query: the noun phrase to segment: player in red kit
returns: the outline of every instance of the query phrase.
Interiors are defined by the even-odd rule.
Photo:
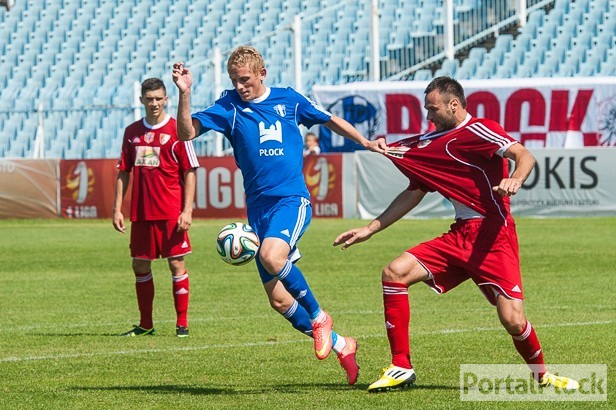
[[[155,290],[150,262],[160,257],[166,258],[172,275],[174,304],[177,314],[176,333],[177,337],[188,337],[187,313],[189,298],[189,280],[183,256],[192,252],[188,233],[192,220],[192,210],[195,188],[195,170],[199,165],[192,143],[188,141],[179,141],[176,130],[176,120],[165,112],[164,106],[168,99],[164,83],[159,78],[149,78],[142,83],[140,99],[145,108],[146,116],[128,126],[124,133],[121,157],[117,166],[119,170],[116,182],[113,209],[113,227],[121,233],[125,233],[126,227],[121,208],[128,186],[131,170],[133,174],[130,217],[131,221],[130,251],[133,259],[132,265],[136,280],[136,292],[140,318],[140,324],[122,335],[127,336],[154,335],[155,331],[153,323],[152,310]]]
[[[524,315],[518,244],[515,223],[510,213],[510,196],[516,194],[533,169],[535,161],[531,153],[503,130],[495,121],[471,117],[467,112],[463,87],[450,77],[437,77],[425,89],[425,106],[428,120],[434,124],[435,130],[423,135],[409,138],[389,145],[387,156],[410,181],[408,188],[397,196],[384,212],[366,226],[344,232],[335,239],[334,245],[342,245],[342,249],[367,240],[376,233],[388,227],[418,205],[427,192],[438,192],[451,201],[455,211],[455,221],[448,232],[439,237],[411,248],[391,262],[382,272],[382,283],[386,328],[392,355],[392,364],[385,369],[381,378],[368,387],[369,391],[376,392],[405,387],[414,384],[416,377],[410,358],[409,330],[410,314],[408,286],[423,281],[439,294],[449,291],[468,279],[472,279],[490,303],[495,306],[500,322],[512,337],[514,346],[533,372],[534,377],[541,385],[573,390],[580,386],[577,382],[566,377],[555,376],[546,370],[541,347],[535,331]],[[509,177],[508,158],[514,161],[515,169]]]

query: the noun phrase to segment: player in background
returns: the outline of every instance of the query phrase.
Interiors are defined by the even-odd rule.
[[[122,336],[155,335],[152,314],[155,289],[150,262],[160,257],[166,258],[172,275],[174,305],[177,313],[176,334],[179,338],[189,336],[187,315],[189,299],[189,279],[184,260],[184,256],[192,252],[188,232],[191,225],[195,186],[195,170],[199,165],[192,143],[178,140],[175,119],[165,112],[164,106],[168,99],[164,83],[159,78],[150,78],[142,82],[140,102],[145,106],[146,116],[128,126],[124,133],[121,157],[117,166],[119,170],[116,181],[113,209],[113,227],[121,233],[126,233],[126,226],[121,207],[129,184],[130,172],[133,171],[130,218],[131,223],[130,251],[132,258],[132,266],[136,281],[136,293],[140,316],[140,323]]]
[[[304,138],[304,156],[315,155],[320,155],[321,151],[319,144],[319,140],[313,132],[308,132]]]
[[[313,337],[315,354],[319,360],[325,359],[333,348],[346,372],[349,385],[356,382],[359,368],[356,362],[356,339],[343,337],[332,331],[332,318],[320,307],[303,274],[294,264],[301,256],[296,246],[311,220],[311,207],[309,195],[302,172],[303,156],[303,141],[298,124],[310,126],[321,124],[371,150],[383,152],[386,145],[383,141],[368,141],[350,124],[341,118],[330,114],[291,88],[275,88],[264,85],[266,70],[262,55],[254,47],[240,46],[233,51],[227,63],[227,71],[235,89],[228,90],[209,108],[191,115],[190,103],[192,80],[192,73],[182,62],[174,63],[172,77],[179,90],[178,119],[178,137],[183,140],[190,140],[211,129],[224,134],[233,147],[234,156],[243,176],[246,196],[248,221],[258,234],[261,244],[256,264],[271,307],[286,318],[296,330]]]
[[[547,373],[540,344],[534,329],[524,314],[518,244],[515,223],[510,213],[510,196],[516,194],[534,167],[535,159],[529,151],[510,136],[494,121],[472,117],[467,113],[464,91],[458,82],[448,77],[437,77],[425,89],[425,107],[428,119],[436,126],[434,131],[390,144],[386,155],[410,181],[408,188],[397,196],[383,213],[364,227],[343,232],[333,242],[344,249],[367,240],[374,234],[383,230],[415,208],[428,192],[438,192],[451,201],[455,211],[455,221],[448,232],[439,237],[411,248],[388,264],[382,272],[382,286],[386,329],[392,354],[392,363],[383,373],[381,378],[369,386],[368,390],[373,392],[405,387],[413,383],[416,377],[410,358],[409,332],[410,314],[408,286],[423,281],[439,294],[449,291],[468,279],[472,279],[490,303],[495,306],[500,321],[512,338],[514,346],[530,368],[538,383],[566,389],[578,389],[577,381]],[[510,177],[507,158],[515,161],[515,169]]]

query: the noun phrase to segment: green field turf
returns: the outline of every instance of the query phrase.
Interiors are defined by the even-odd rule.
[[[616,349],[616,218],[589,219],[518,219],[527,315],[536,328],[548,363],[606,363],[609,369],[608,402],[530,403],[460,402],[459,367],[466,363],[521,363],[509,338],[499,324],[494,310],[470,282],[446,295],[438,296],[421,283],[411,288],[413,362],[418,373],[417,386],[411,390],[369,395],[365,390],[391,360],[383,322],[380,271],[384,265],[411,245],[432,238],[447,229],[449,220],[402,221],[367,242],[343,252],[330,246],[337,233],[367,222],[354,220],[315,220],[300,244],[304,257],[299,263],[322,306],[332,314],[337,332],[358,338],[361,373],[357,385],[348,387],[334,354],[321,363],[314,357],[311,340],[297,332],[269,307],[253,263],[238,268],[224,264],[215,253],[213,238],[226,221],[195,221],[191,231],[194,253],[187,258],[191,282],[190,338],[176,339],[170,276],[165,261],[154,262],[156,290],[155,319],[158,336],[141,338],[116,338],[138,321],[127,237],[114,231],[110,221],[0,221],[0,409],[359,409],[446,408],[455,409],[582,408],[603,409],[614,408]]]

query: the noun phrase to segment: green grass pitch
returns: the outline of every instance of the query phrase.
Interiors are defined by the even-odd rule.
[[[410,288],[412,358],[419,377],[415,389],[381,394],[367,394],[366,387],[379,377],[381,369],[389,364],[390,356],[383,321],[380,271],[386,263],[412,245],[440,234],[448,228],[449,220],[408,220],[399,222],[366,243],[342,251],[330,245],[338,232],[367,223],[355,220],[314,220],[300,244],[304,257],[299,263],[321,305],[333,315],[336,331],[359,339],[360,378],[356,386],[348,386],[334,354],[321,363],[314,357],[311,340],[297,332],[269,307],[253,263],[240,267],[227,266],[217,256],[214,245],[216,233],[227,221],[196,220],[190,233],[194,252],[187,259],[191,283],[190,338],[176,339],[170,276],[165,260],[154,262],[156,293],[154,316],[158,335],[139,339],[115,337],[138,321],[127,237],[114,231],[109,220],[97,221],[0,221],[0,409],[357,409],[448,408],[453,409],[516,408],[614,408],[614,370],[616,362],[616,218],[568,219],[518,219],[527,315],[537,330],[548,363],[603,363],[608,365],[608,402],[555,402],[533,403],[460,402],[459,366],[466,363],[521,363],[508,335],[500,327],[495,311],[469,281],[446,295],[438,296],[422,283]]]

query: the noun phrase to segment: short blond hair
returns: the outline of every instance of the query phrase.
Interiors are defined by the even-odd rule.
[[[247,67],[254,73],[259,73],[265,66],[264,60],[262,55],[255,47],[245,45],[244,46],[240,46],[233,50],[227,62],[227,71],[229,71],[232,66],[241,67]]]

